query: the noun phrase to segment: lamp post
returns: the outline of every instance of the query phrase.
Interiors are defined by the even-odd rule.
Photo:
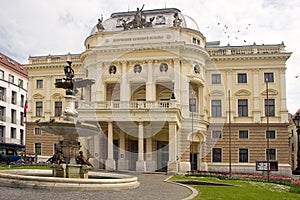
[[[191,137],[192,135],[191,150],[191,157],[192,155],[191,161],[192,159],[191,166],[191,170],[195,170],[194,167],[194,157],[193,146],[193,142],[194,136],[193,138],[194,126],[194,112],[196,112],[196,102],[195,93],[196,92],[192,91],[192,97],[190,101],[190,111],[192,114],[192,133]]]
[[[297,168],[296,168],[294,172],[293,170],[293,174],[298,175],[300,175],[300,116],[298,112],[297,114],[293,119],[293,121],[296,127],[297,131],[297,143],[298,141],[297,146]]]
[[[266,87],[266,93],[267,101],[266,105],[267,109],[266,108],[267,118],[267,135],[266,133],[267,137],[267,180],[269,183],[270,171],[270,155],[269,140],[270,136],[269,129],[269,118],[270,114],[269,101],[269,94],[268,96],[269,92],[268,83],[268,78],[265,79]]]

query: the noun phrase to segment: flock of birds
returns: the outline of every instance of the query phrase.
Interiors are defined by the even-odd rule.
[[[245,33],[251,28],[251,24],[249,22],[246,26],[238,28],[233,28],[225,24],[223,24],[220,22],[218,22],[216,27],[207,26],[206,28],[209,29],[217,29],[222,31],[224,37],[228,39],[228,40],[232,40],[232,39],[236,40],[240,40],[244,43],[247,43],[247,40],[244,38],[242,38]]]

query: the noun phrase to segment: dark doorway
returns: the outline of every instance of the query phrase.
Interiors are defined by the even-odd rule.
[[[157,143],[157,170],[155,171],[166,172],[167,172],[167,169],[169,157],[169,148],[168,143],[169,142],[159,141]]]
[[[128,156],[129,160],[129,170],[134,171],[136,170],[136,163],[138,159],[138,141],[134,140],[129,140],[129,158]]]
[[[197,170],[197,164],[198,166],[197,160],[198,154],[196,153],[190,153],[190,160],[191,166],[191,170]]]

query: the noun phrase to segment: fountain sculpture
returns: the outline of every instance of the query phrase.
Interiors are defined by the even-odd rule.
[[[81,122],[77,119],[78,113],[75,107],[75,95],[78,91],[77,88],[82,88],[95,83],[95,81],[91,79],[74,79],[74,71],[71,66],[72,61],[67,61],[68,65],[64,66],[64,70],[66,77],[62,82],[56,82],[55,84],[57,88],[62,88],[66,90],[66,94],[65,98],[66,102],[66,108],[63,114],[63,121],[48,120],[50,121],[39,121],[35,123],[43,130],[49,133],[61,136],[64,138],[58,145],[56,152],[49,160],[52,164],[52,171],[54,177],[72,178],[88,178],[88,170],[92,169],[92,165],[84,158],[83,154],[79,150],[81,146],[78,140],[78,136],[84,137],[93,136],[99,133],[99,128],[95,125],[85,123]]]
[[[56,121],[53,119],[46,121],[36,121],[36,123],[41,129],[53,134],[64,137],[59,144],[56,152],[49,160],[52,164],[52,176],[50,170],[1,170],[0,175],[0,186],[24,188],[49,188],[65,190],[116,190],[134,188],[138,187],[139,183],[137,177],[125,174],[94,171],[90,171],[89,175],[87,171],[94,167],[84,158],[82,151],[79,151],[81,146],[78,140],[79,136],[84,137],[92,136],[100,134],[100,128],[96,125],[78,121],[78,113],[75,107],[75,95],[78,91],[77,88],[82,88],[95,83],[95,81],[91,79],[74,79],[74,72],[71,66],[71,62],[66,62],[69,64],[63,68],[66,76],[62,82],[57,82],[55,87],[66,89],[66,94],[65,98],[66,102],[66,108],[63,114],[63,120]]]

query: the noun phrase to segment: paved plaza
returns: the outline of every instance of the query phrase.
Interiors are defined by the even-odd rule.
[[[169,177],[169,175],[161,174],[141,174],[133,173],[131,174],[137,176],[140,183],[139,187],[135,189],[121,190],[117,191],[113,190],[87,191],[67,191],[55,190],[33,189],[22,189],[16,188],[0,187],[1,200],[21,200],[19,199],[28,200],[53,200],[57,199],[68,200],[100,200],[109,200],[113,199],[120,200],[124,199],[129,200],[151,200],[157,200],[161,199],[166,200],[179,200],[187,198],[192,195],[192,191],[188,188],[180,185],[164,181]]]

